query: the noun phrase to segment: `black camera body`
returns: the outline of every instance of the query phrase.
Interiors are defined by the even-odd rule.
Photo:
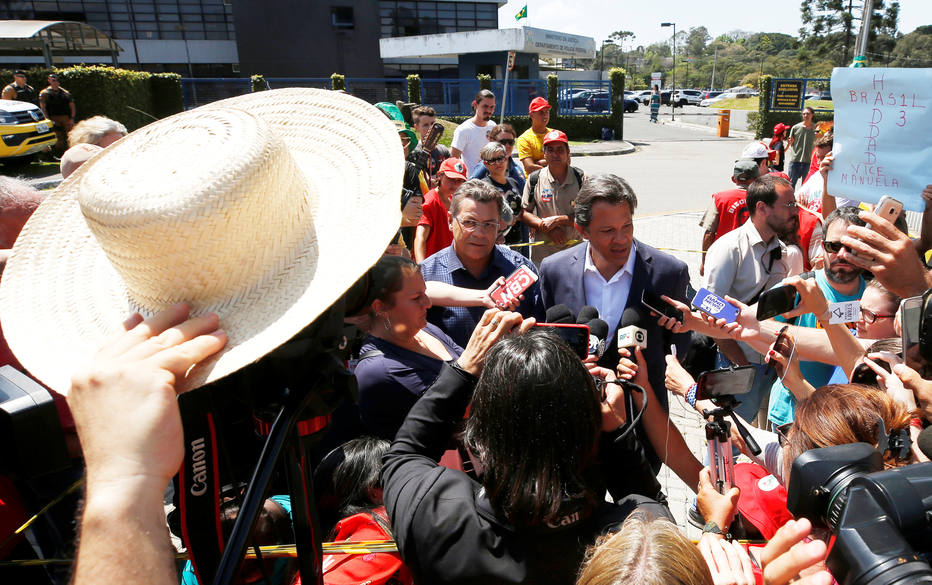
[[[828,567],[838,582],[844,585],[882,585],[932,583],[932,569],[923,556],[932,552],[932,463],[916,464],[884,471],[881,453],[865,442],[808,450],[794,461],[788,489],[788,509],[797,517],[806,517],[816,526],[826,526],[834,532],[836,539],[827,560]]]

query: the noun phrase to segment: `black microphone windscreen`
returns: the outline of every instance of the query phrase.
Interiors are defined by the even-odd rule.
[[[595,336],[600,340],[605,340],[609,334],[609,329],[608,325],[604,320],[596,318],[591,320],[587,323],[591,334]]]
[[[591,320],[600,318],[598,309],[592,306],[586,305],[581,308],[577,316],[576,323],[579,324],[588,324]]]
[[[566,304],[557,304],[547,309],[545,315],[545,323],[562,323],[575,324],[575,319],[573,314]]]
[[[932,427],[928,427],[919,433],[917,440],[917,446],[926,456],[932,459]]]
[[[641,323],[642,321],[642,314],[638,307],[634,306],[629,306],[623,311],[619,324],[619,328],[627,327],[632,325],[642,327]]]

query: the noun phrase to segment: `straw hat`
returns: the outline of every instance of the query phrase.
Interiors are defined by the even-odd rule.
[[[156,122],[133,132],[82,166],[38,207],[19,237],[0,282],[0,309],[3,331],[13,352],[30,373],[58,392],[68,392],[71,374],[117,332],[126,316],[136,310],[146,316],[182,300],[191,304],[194,315],[215,311],[229,339],[224,351],[196,367],[177,385],[180,390],[198,387],[242,368],[284,343],[323,312],[380,257],[400,222],[399,196],[404,166],[402,149],[395,126],[378,110],[357,98],[337,92],[296,88],[256,93],[222,101]]]

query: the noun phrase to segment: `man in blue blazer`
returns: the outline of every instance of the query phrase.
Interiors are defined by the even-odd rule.
[[[575,225],[586,241],[546,258],[540,266],[541,297],[545,307],[563,304],[576,314],[585,304],[599,309],[600,318],[608,323],[610,333],[600,365],[614,369],[618,362],[617,332],[623,312],[631,306],[640,313],[639,326],[647,331],[647,349],[643,351],[648,367],[648,378],[660,404],[667,410],[667,394],[664,382],[665,366],[664,355],[670,352],[671,343],[677,344],[677,355],[684,356],[688,347],[689,334],[674,334],[658,325],[657,320],[640,302],[643,290],[685,301],[689,278],[686,263],[633,238],[633,213],[637,204],[636,196],[626,181],[614,175],[601,175],[589,179],[580,191],[575,202]]]

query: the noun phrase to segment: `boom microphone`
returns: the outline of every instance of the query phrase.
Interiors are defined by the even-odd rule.
[[[545,319],[545,323],[558,323],[575,324],[575,319],[573,314],[566,304],[558,304],[551,307],[546,310]]]
[[[585,324],[589,323],[592,319],[598,319],[600,316],[598,309],[592,306],[586,305],[580,309],[576,319],[576,324]]]

